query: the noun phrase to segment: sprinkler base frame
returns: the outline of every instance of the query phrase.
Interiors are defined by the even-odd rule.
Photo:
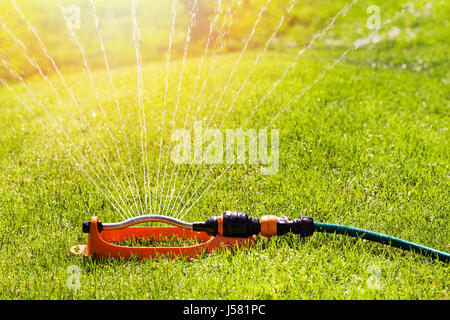
[[[176,227],[129,227],[118,230],[105,230],[99,231],[98,225],[99,223],[98,218],[94,216],[90,222],[87,243],[85,246],[81,245],[74,246],[69,250],[74,254],[82,254],[93,257],[102,258],[129,259],[135,257],[139,259],[151,258],[155,259],[163,257],[174,258],[185,258],[189,260],[200,256],[205,253],[210,253],[222,250],[232,250],[235,248],[247,247],[256,242],[256,236],[246,237],[248,238],[228,237],[220,235],[214,236],[209,235],[205,232],[199,232],[183,229]],[[172,238],[176,237],[182,240],[196,240],[202,242],[196,245],[183,247],[129,247],[112,244],[115,242],[123,242],[127,240],[144,240],[159,241]]]

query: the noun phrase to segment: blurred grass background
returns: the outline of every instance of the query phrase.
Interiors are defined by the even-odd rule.
[[[223,44],[222,53],[237,51],[241,50],[260,9],[266,4],[267,0],[198,0],[195,24],[191,34],[191,43],[187,57],[201,56],[209,33],[209,26],[216,13],[220,13],[211,40],[211,49]],[[39,34],[58,66],[67,72],[76,72],[80,70],[81,57],[71,41],[62,12],[55,0],[32,1],[15,0],[27,18],[37,29]],[[306,44],[314,33],[321,29],[349,0],[298,0],[269,48],[279,50],[301,47]],[[95,5],[103,38],[112,68],[136,64],[132,32],[131,1],[115,0],[95,0]],[[148,0],[139,2],[138,21],[141,32],[141,54],[144,62],[165,61],[167,54],[173,1]],[[367,9],[370,4],[380,6],[382,19],[388,17],[406,4],[402,1],[358,1],[349,13],[348,17],[335,26],[326,37],[327,45],[340,46],[348,46],[354,39],[355,34],[362,34],[366,31]],[[80,28],[75,31],[87,54],[90,68],[104,68],[103,58],[96,36],[90,0],[61,0],[61,5],[66,8],[76,4],[80,9]],[[9,1],[1,1],[0,6],[0,14],[7,25],[28,47],[30,53],[47,73],[54,72],[50,62],[45,57],[32,33]],[[249,49],[261,49],[273,31],[281,16],[291,4],[290,0],[271,0],[249,45]],[[182,57],[193,0],[176,0],[176,20],[172,54],[172,60]],[[37,73],[26,61],[5,30],[0,29],[0,56],[8,61],[21,76],[27,77]],[[435,18],[443,23],[447,23],[448,11],[434,11]],[[1,68],[0,76],[6,79],[12,79],[8,72]],[[417,5],[414,1],[410,1],[407,8],[413,13]],[[224,24],[226,32],[224,39],[220,39],[219,29]],[[414,24],[410,32],[414,34]],[[421,39],[409,39],[415,42]]]

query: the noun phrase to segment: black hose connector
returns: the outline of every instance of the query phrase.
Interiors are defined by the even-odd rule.
[[[194,231],[205,232],[210,235],[215,236],[219,234],[229,237],[249,237],[260,233],[260,222],[258,218],[253,218],[242,212],[227,211],[220,216],[221,217],[216,216],[208,219],[204,222],[194,222],[192,230]]]
[[[288,218],[277,218],[277,235],[283,235],[290,232],[294,234],[300,235],[302,237],[311,236],[315,231],[313,218],[305,216],[303,216],[298,219],[291,220]]]
[[[215,216],[210,218],[209,218],[204,222],[194,222],[192,228],[193,231],[201,232],[205,232],[209,235],[210,235],[214,236],[218,234],[218,224],[219,217]]]
[[[227,211],[222,215],[223,223],[223,235],[231,237],[249,237],[260,233],[261,228],[259,219],[250,217],[246,213],[240,212]]]

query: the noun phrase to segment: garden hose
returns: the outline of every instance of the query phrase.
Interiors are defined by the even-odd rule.
[[[155,215],[149,215],[137,217],[118,223],[96,223],[98,232],[120,230],[139,223],[150,222],[162,222],[170,224],[182,229],[189,230],[189,232],[202,232],[214,237],[220,236],[223,239],[230,238],[248,238],[259,234],[265,237],[279,236],[289,233],[297,234],[302,237],[310,236],[315,232],[321,232],[341,234],[360,238],[380,243],[430,256],[446,262],[450,262],[450,255],[449,253],[397,238],[371,231],[341,225],[316,222],[310,217],[303,216],[297,219],[267,215],[260,218],[253,218],[242,212],[236,212],[228,211],[220,216],[215,216],[208,219],[204,222],[197,222],[189,223],[170,217]],[[88,233],[91,231],[91,222],[83,222],[83,232]]]
[[[357,228],[334,224],[323,223],[319,222],[314,222],[315,231],[320,232],[333,233],[356,237],[380,243],[385,244],[405,250],[414,251],[418,253],[438,258],[440,261],[450,262],[450,255],[449,253],[431,248],[395,237],[390,236],[375,232]]]

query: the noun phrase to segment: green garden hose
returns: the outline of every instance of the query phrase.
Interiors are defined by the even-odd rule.
[[[395,237],[390,236],[375,232],[357,228],[334,224],[318,222],[314,222],[314,228],[316,232],[336,233],[368,240],[380,243],[385,244],[405,250],[409,250],[433,257],[437,257],[438,259],[446,262],[450,262],[450,255],[449,253],[431,248]]]

